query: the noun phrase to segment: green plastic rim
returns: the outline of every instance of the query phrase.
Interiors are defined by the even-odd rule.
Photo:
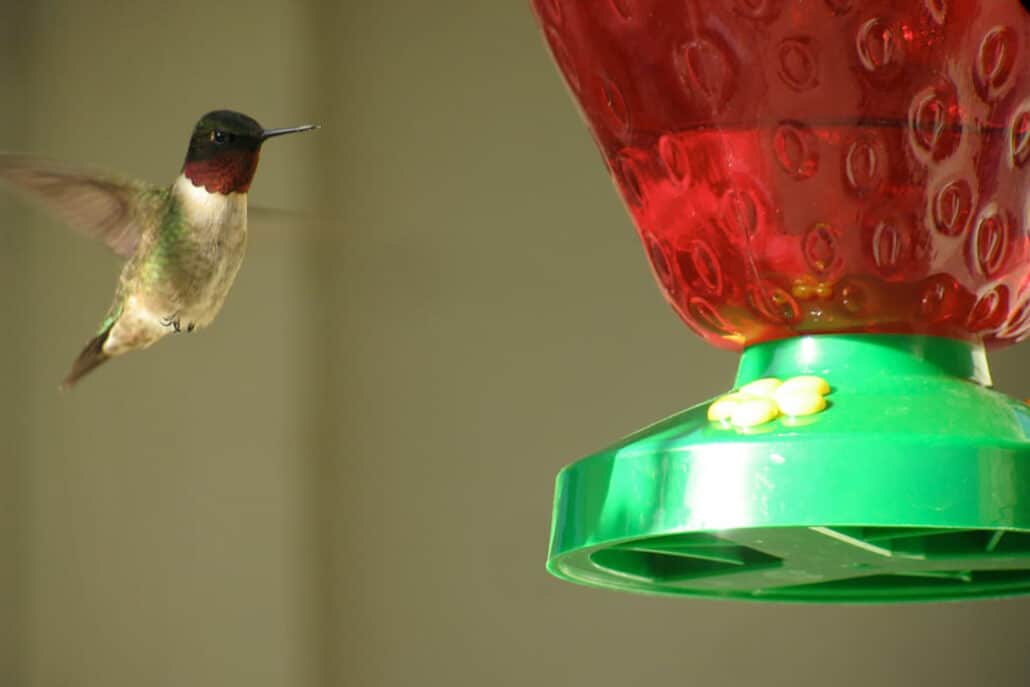
[[[932,337],[875,335],[823,335],[771,342],[748,348],[742,356],[735,386],[761,378],[816,374],[831,383],[828,409],[802,420],[778,419],[747,431],[727,428],[707,420],[708,402],[672,416],[562,470],[558,477],[547,570],[560,578],[585,585],[642,593],[789,602],[896,602],[957,600],[1030,594],[1030,409],[1023,403],[992,390],[983,347]]]

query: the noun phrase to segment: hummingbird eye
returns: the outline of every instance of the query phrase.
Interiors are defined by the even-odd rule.
[[[214,143],[219,144],[223,144],[227,142],[232,140],[232,135],[224,131],[216,129],[211,132],[210,138]]]

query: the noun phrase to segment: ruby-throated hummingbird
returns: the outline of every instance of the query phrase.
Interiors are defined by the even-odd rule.
[[[47,160],[22,155],[0,154],[0,179],[36,196],[74,227],[107,243],[115,253],[128,259],[121,272],[112,304],[97,333],[76,358],[61,388],[70,388],[84,375],[112,357],[148,347],[171,332],[192,331],[210,324],[221,308],[243,260],[247,235],[247,193],[254,176],[263,142],[272,137],[315,129],[316,125],[266,130],[253,119],[237,112],[223,110],[206,113],[195,126],[181,173],[169,188],[75,168]]]

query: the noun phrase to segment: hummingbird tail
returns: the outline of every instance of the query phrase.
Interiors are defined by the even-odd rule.
[[[104,352],[103,348],[113,325],[112,321],[108,326],[103,329],[99,334],[88,342],[74,362],[71,370],[61,384],[61,390],[69,390],[85,375],[112,357]]]

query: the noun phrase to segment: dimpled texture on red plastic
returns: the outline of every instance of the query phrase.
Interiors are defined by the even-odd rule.
[[[1030,212],[1030,16],[1017,0],[723,0],[532,0],[554,58],[585,117],[636,224],[657,281],[679,316],[708,342],[728,349],[806,333],[883,332],[939,335],[998,346],[1024,339],[1030,330],[1030,283],[1028,275]]]

